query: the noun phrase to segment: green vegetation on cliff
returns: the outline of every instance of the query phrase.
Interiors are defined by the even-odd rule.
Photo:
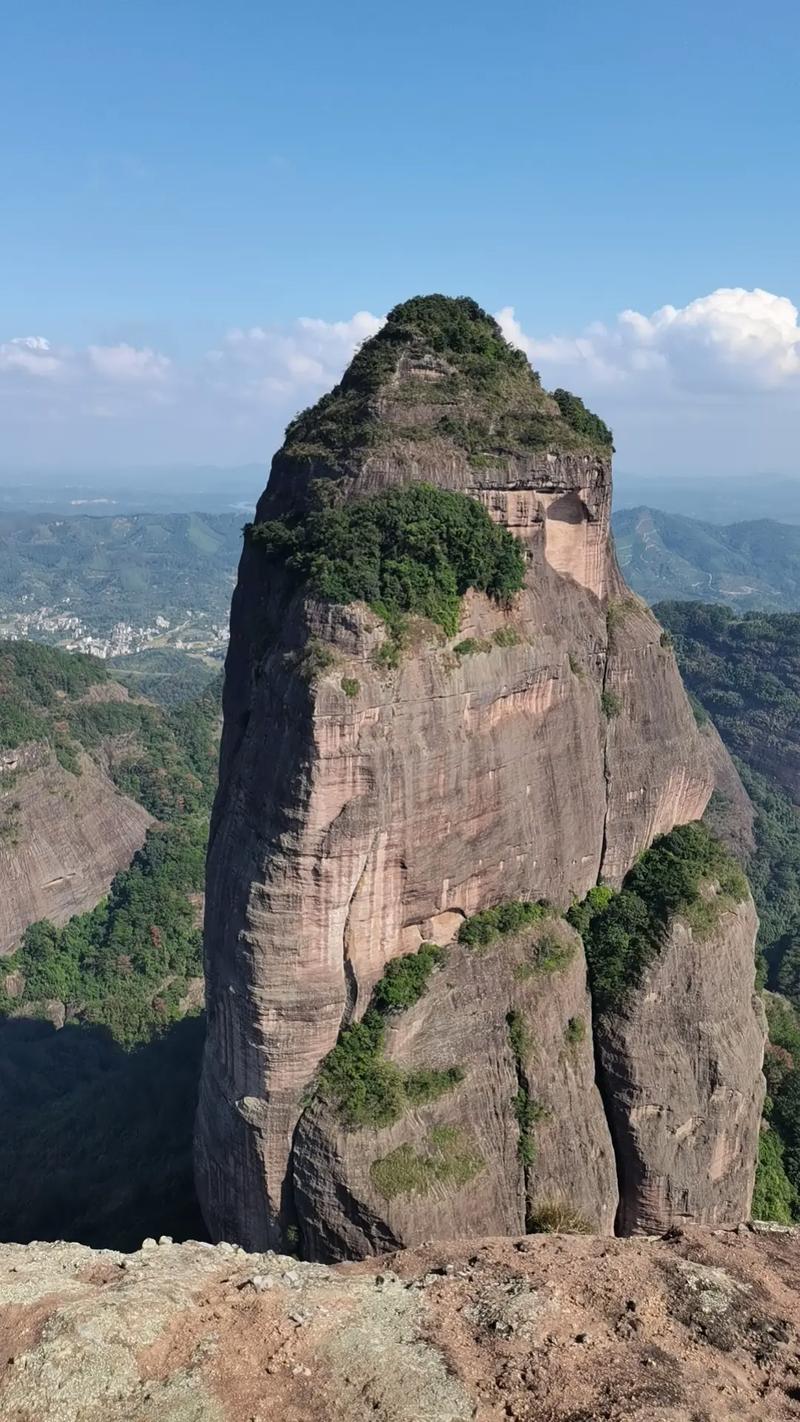
[[[445,961],[444,951],[431,944],[423,944],[416,954],[404,955],[389,961],[382,978],[375,987],[370,1005],[362,1020],[343,1029],[335,1046],[323,1061],[315,1085],[316,1092],[338,1110],[346,1124],[353,1128],[366,1126],[383,1127],[398,1119],[409,1107],[422,1105],[436,1099],[463,1079],[463,1072],[457,1065],[441,1070],[431,1069],[403,1070],[385,1056],[386,1019],[414,1005],[424,994],[432,973]]]
[[[700,822],[678,827],[655,840],[626,876],[620,893],[602,885],[590,891],[584,900],[570,909],[567,918],[584,940],[593,1002],[598,1013],[617,1011],[658,953],[665,928],[676,914],[686,919],[697,936],[707,936],[723,910],[747,896],[747,882],[738,864]],[[714,884],[716,892],[707,891]]]
[[[383,976],[375,986],[371,1004],[376,1011],[383,1016],[408,1009],[420,1000],[426,989],[433,971],[444,964],[445,952],[434,944],[424,943],[416,953],[399,956],[389,961],[385,966]]]
[[[602,419],[587,408],[581,398],[562,388],[558,388],[552,392],[552,397],[558,406],[562,416],[570,428],[596,446],[610,448],[613,440],[611,431]]]
[[[784,1146],[780,1137],[771,1127],[761,1131],[759,1139],[758,1159],[751,1211],[752,1219],[772,1220],[790,1225],[796,1217],[797,1194],[786,1173],[784,1162]]]
[[[116,875],[108,895],[93,911],[71,918],[62,929],[44,920],[29,926],[19,950],[3,964],[5,974],[22,975],[25,999],[30,1005],[55,1000],[83,1022],[105,1026],[122,1046],[144,1041],[182,1014],[181,1003],[187,992],[187,978],[202,975],[202,942],[196,914],[188,896],[203,889],[207,825],[204,816],[192,816],[164,829],[149,831],[145,845],[128,869]],[[0,1013],[9,1013],[19,1006],[0,981]]]
[[[555,912],[546,903],[514,900],[504,902],[475,914],[465,920],[459,929],[458,938],[461,943],[471,948],[486,948],[498,938],[537,924]]]
[[[535,1126],[548,1116],[548,1111],[531,1095],[528,1082],[527,1067],[534,1045],[523,1013],[517,1008],[510,1010],[506,1017],[508,1039],[513,1058],[517,1080],[517,1090],[512,1100],[512,1108],[519,1129],[518,1154],[521,1163],[527,1172],[534,1162],[536,1155]]]
[[[353,454],[386,441],[445,439],[462,448],[475,462],[506,455],[524,455],[541,449],[610,451],[612,435],[602,421],[585,409],[581,400],[562,390],[549,397],[523,353],[507,343],[497,322],[469,298],[434,295],[410,299],[391,310],[383,328],[360,348],[339,385],[288,425],[284,450],[290,456],[320,460],[335,470],[345,467]],[[378,397],[387,396],[412,411],[423,409],[425,418],[393,420],[380,405]],[[409,364],[399,384],[393,379],[403,359]]]
[[[464,920],[458,932],[459,942],[471,949],[482,952],[500,938],[512,937],[561,916],[557,910],[544,901],[537,902],[510,900],[481,911]],[[526,933],[522,941],[523,954],[512,970],[514,979],[520,981],[560,971],[571,961],[574,955],[574,945],[557,932]]]
[[[370,1177],[378,1193],[387,1201],[400,1195],[427,1194],[438,1184],[461,1188],[470,1182],[484,1166],[484,1161],[469,1138],[454,1126],[437,1126],[430,1131],[425,1152],[418,1152],[409,1144],[402,1145],[387,1155],[374,1161],[370,1168]]]
[[[591,1223],[567,1200],[557,1199],[538,1202],[527,1221],[529,1231],[533,1233],[576,1234],[593,1234]]]
[[[763,1112],[770,1128],[762,1133],[752,1213],[755,1218],[775,1219],[784,1222],[800,1219],[800,1016],[794,1006],[783,998],[767,992],[764,996],[769,1035],[763,1066],[768,1088]]]
[[[461,595],[473,587],[501,601],[511,598],[522,587],[525,565],[521,544],[507,530],[495,525],[482,505],[466,495],[419,483],[339,505],[315,506],[303,519],[273,520],[249,526],[248,538],[271,558],[283,561],[291,576],[315,595],[338,604],[364,600],[393,627],[408,613],[430,618],[452,636],[457,630]]]

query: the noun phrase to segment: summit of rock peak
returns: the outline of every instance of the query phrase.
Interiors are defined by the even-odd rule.
[[[608,427],[569,391],[546,392],[523,352],[508,342],[496,320],[469,297],[417,296],[394,307],[379,332],[361,345],[338,385],[292,421],[274,465],[270,493],[286,503],[288,482],[296,495],[307,487],[308,478],[332,477],[340,481],[357,478],[359,494],[390,481],[374,471],[385,470],[389,454],[397,483],[424,475],[429,481],[459,488],[484,482],[486,472],[511,464],[515,472],[504,479],[518,481],[520,460],[529,465],[533,455],[569,454],[609,461],[613,439]]]

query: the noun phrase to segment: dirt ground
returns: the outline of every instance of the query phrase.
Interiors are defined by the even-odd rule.
[[[800,1236],[794,1232],[719,1232],[692,1229],[654,1240],[542,1235],[471,1243],[433,1244],[376,1260],[330,1268],[272,1254],[252,1256],[230,1246],[154,1244],[130,1256],[66,1245],[0,1246],[0,1417],[11,1422],[364,1422],[728,1422],[743,1419],[800,1419]]]

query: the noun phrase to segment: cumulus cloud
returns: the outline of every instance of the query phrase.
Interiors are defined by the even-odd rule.
[[[161,351],[128,343],[57,349],[44,337],[13,337],[0,345],[0,404],[6,434],[4,455],[26,460],[81,459],[87,451],[101,451],[100,457],[118,459],[121,448],[147,450],[149,458],[218,459],[222,462],[254,458],[276,447],[287,420],[337,382],[359,345],[379,330],[385,318],[361,310],[348,319],[332,322],[305,316],[287,324],[259,324],[227,331],[215,347],[191,362],[177,362]]]
[[[63,363],[53,352],[48,340],[43,337],[16,337],[0,345],[0,372],[18,372],[37,378],[51,376],[58,373]]]
[[[360,311],[347,321],[327,322],[317,318],[301,317],[290,326],[258,326],[230,331],[220,347],[209,353],[207,363],[217,387],[242,400],[276,405],[298,396],[300,402],[324,391],[336,383],[358,346],[380,329],[384,319],[366,311]]]
[[[542,338],[525,333],[512,307],[503,308],[497,318],[508,339],[525,351],[531,360],[546,367],[569,368],[585,374],[591,384],[647,383],[654,390],[670,388],[700,395],[739,392],[744,389],[776,390],[796,385],[800,376],[800,328],[797,308],[789,299],[760,289],[720,288],[679,308],[667,304],[648,316],[634,310],[624,310],[611,325],[595,323],[578,336]]]

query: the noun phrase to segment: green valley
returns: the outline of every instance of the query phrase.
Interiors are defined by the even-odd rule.
[[[26,637],[104,656],[134,652],[150,646],[180,647],[221,656],[227,639],[228,608],[241,544],[242,515],[179,513],[56,517],[4,512],[0,514],[0,635]]]
[[[756,609],[784,610],[800,607],[800,526],[765,519],[727,524],[710,523],[648,507],[615,510],[613,528],[617,555],[624,575],[635,591],[652,603],[665,599],[689,598],[709,603],[725,603],[741,611]]]

